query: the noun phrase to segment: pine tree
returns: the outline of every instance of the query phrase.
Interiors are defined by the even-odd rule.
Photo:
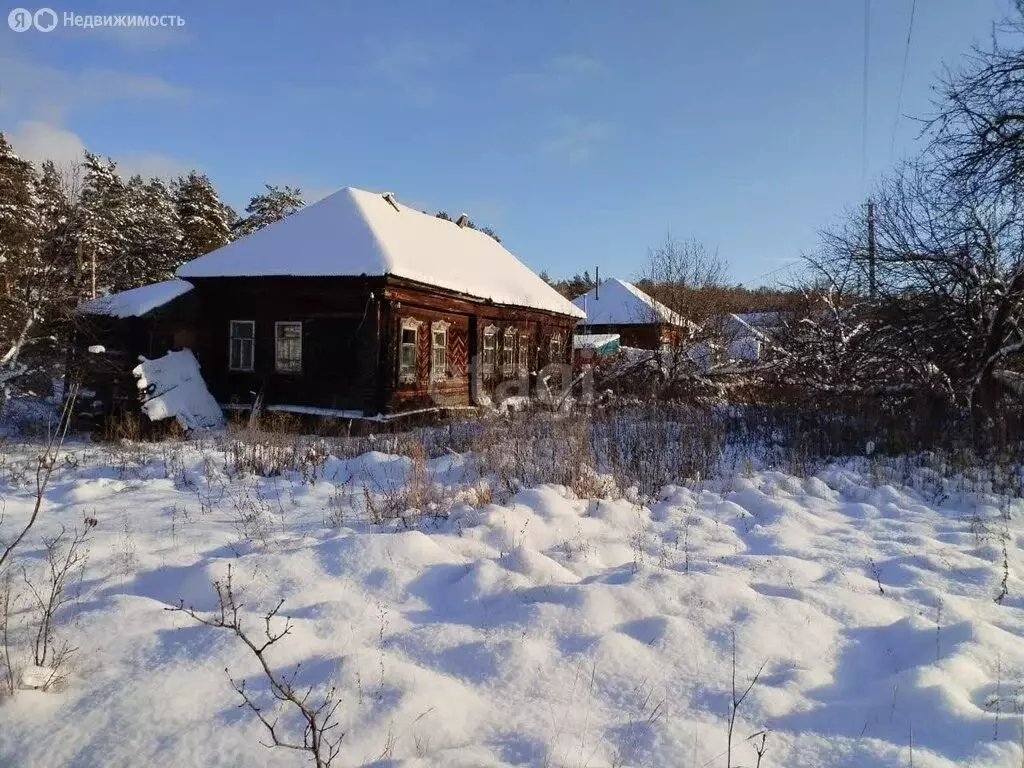
[[[228,209],[220,199],[208,178],[193,170],[188,176],[177,179],[172,186],[172,192],[182,232],[180,255],[182,261],[190,260],[221,247],[230,241],[230,231],[228,221]]]
[[[481,228],[480,227],[479,231],[493,238],[496,242],[501,243],[501,238],[497,234],[490,226],[485,226]]]
[[[3,297],[0,301],[0,402],[4,400],[8,392],[10,382],[25,370],[19,358],[33,328],[38,323],[39,317],[35,301],[40,295],[36,278],[39,267],[39,226],[38,203],[35,189],[36,179],[33,166],[16,155],[4,135],[0,132],[0,275],[3,281]]]
[[[32,164],[18,157],[4,135],[0,132],[0,269],[3,275],[5,296],[11,297],[19,288],[19,278],[35,257],[38,249],[39,223],[38,202],[35,189],[36,177]]]
[[[265,193],[252,197],[246,209],[246,215],[237,221],[231,230],[233,239],[243,237],[283,219],[303,207],[305,203],[300,189],[287,186],[281,187],[267,184]]]
[[[128,215],[125,234],[125,249],[121,262],[121,268],[115,282],[115,290],[122,290],[171,278],[181,259],[182,231],[174,201],[166,185],[156,177],[145,184],[140,176],[130,179],[126,187]]]
[[[181,250],[183,232],[174,200],[168,187],[159,178],[152,178],[143,190],[143,198],[148,221],[147,234],[147,248],[150,258],[145,277],[147,282],[170,279],[183,261]]]
[[[118,175],[114,161],[109,159],[105,162],[95,154],[86,152],[83,168],[85,173],[78,209],[77,224],[77,240],[79,259],[79,267],[85,278],[85,294],[92,297],[108,293],[120,284],[126,241],[126,226],[131,215],[128,191]]]
[[[60,265],[71,278],[76,246],[74,226],[74,208],[65,186],[64,179],[52,161],[47,160],[42,165],[42,171],[36,187],[39,204],[40,226],[40,247],[43,257],[47,262]]]

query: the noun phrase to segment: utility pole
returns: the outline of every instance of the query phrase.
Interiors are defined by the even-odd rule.
[[[875,204],[873,200],[869,198],[867,204],[868,271],[869,291],[869,295],[873,300],[876,296],[876,249],[875,226]]]

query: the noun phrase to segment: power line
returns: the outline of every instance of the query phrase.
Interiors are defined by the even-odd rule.
[[[870,0],[864,0],[863,60],[863,79],[862,124],[861,169],[861,190],[865,189],[867,170],[868,124],[869,82],[869,67],[870,15]]]
[[[891,163],[894,154],[897,131],[902,109],[902,101],[904,90],[915,17],[916,5],[916,0],[912,0],[910,16],[901,73],[896,109],[891,134],[889,158]]]
[[[746,284],[755,282],[763,278],[783,271],[791,268],[799,264],[802,261],[799,259],[793,259],[779,267],[767,271],[753,277],[743,283]]]

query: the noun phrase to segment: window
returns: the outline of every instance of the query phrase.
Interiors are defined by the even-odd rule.
[[[518,339],[518,368],[520,373],[526,373],[529,366],[528,360],[529,344],[530,343],[528,333],[521,332]]]
[[[418,330],[419,322],[411,319],[404,319],[402,325],[400,338],[399,382],[404,384],[415,383],[418,378]]]
[[[489,372],[493,371],[496,360],[496,329],[493,325],[484,329],[484,336],[482,360],[482,364],[484,372]]]
[[[502,368],[507,375],[512,374],[515,355],[516,329],[512,328],[507,328],[504,333],[502,352]]]
[[[449,323],[438,320],[431,325],[431,379],[436,380],[443,380],[447,374],[447,334]]]
[[[561,342],[562,342],[560,334],[555,333],[551,336],[550,343],[550,363],[556,363],[561,362]]]
[[[302,322],[275,322],[275,368],[278,373],[302,373]]]
[[[239,371],[252,371],[254,362],[254,340],[255,322],[247,320],[230,320],[229,369]]]

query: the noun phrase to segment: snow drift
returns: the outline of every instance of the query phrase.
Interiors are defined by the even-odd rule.
[[[185,430],[224,427],[223,412],[208,390],[200,372],[199,364],[190,350],[184,349],[179,351],[172,351],[163,357],[152,360],[144,360],[133,369],[133,375],[138,379],[137,386],[143,395],[142,410],[152,422],[174,417]]]

